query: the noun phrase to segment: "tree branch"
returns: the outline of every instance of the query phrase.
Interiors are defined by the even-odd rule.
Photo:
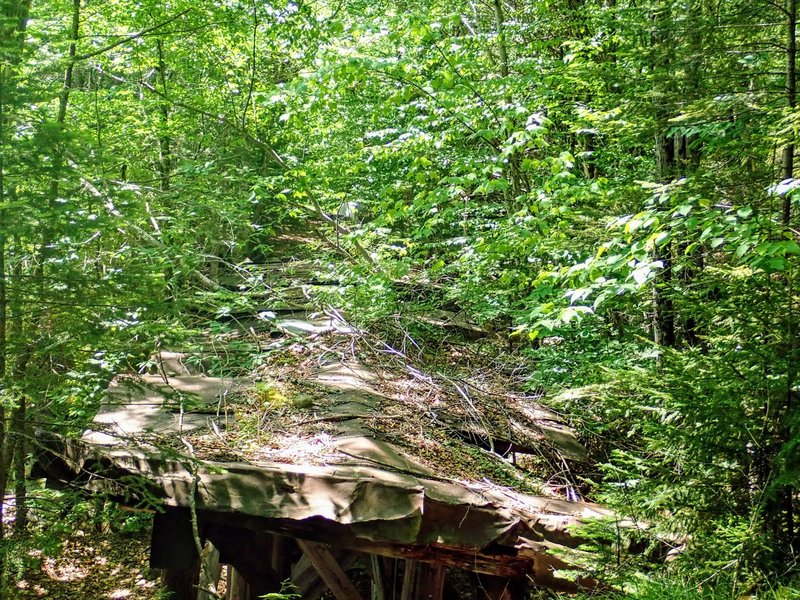
[[[96,50],[73,57],[75,61],[82,61],[104,53],[128,42],[144,36],[169,24],[189,13],[193,9],[188,9],[160,23],[136,33],[129,34],[116,41]]]

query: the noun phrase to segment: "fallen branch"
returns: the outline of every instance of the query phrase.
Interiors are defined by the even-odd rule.
[[[369,415],[349,414],[347,415],[333,415],[304,420],[297,423],[298,426],[303,425],[324,422],[336,422],[357,419],[396,420],[397,419],[406,419],[407,417],[400,415]]]

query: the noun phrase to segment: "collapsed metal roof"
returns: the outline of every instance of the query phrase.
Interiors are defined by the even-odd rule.
[[[298,310],[254,323],[238,324],[239,334],[262,336],[271,347],[293,355],[293,360],[268,362],[249,377],[221,378],[205,375],[202,358],[168,351],[155,356],[153,373],[121,375],[112,382],[92,428],[81,437],[59,443],[45,465],[52,480],[77,480],[85,487],[113,493],[122,503],[190,509],[206,522],[274,533],[377,555],[405,558],[509,578],[522,578],[547,588],[569,590],[596,584],[574,571],[584,560],[573,526],[588,518],[608,517],[611,513],[598,506],[551,492],[538,495],[517,491],[508,481],[498,483],[472,465],[490,464],[513,473],[509,459],[520,452],[547,458],[560,465],[586,460],[586,452],[568,426],[533,399],[509,392],[468,393],[469,382],[455,383],[448,390],[405,360],[400,370],[373,364],[354,348],[360,334],[337,313],[315,316]],[[450,468],[447,455],[473,457]],[[336,344],[349,345],[349,352],[330,352]],[[442,427],[447,428],[447,440],[441,442]],[[439,431],[438,442],[431,441],[434,430]],[[250,440],[246,427],[256,428]]]

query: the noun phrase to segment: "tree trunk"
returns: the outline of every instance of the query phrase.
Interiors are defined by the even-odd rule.
[[[7,216],[5,208],[5,167],[4,156],[5,134],[5,96],[6,84],[5,69],[0,71],[0,208],[0,252],[0,379],[5,387],[7,357],[7,318],[8,310],[7,306],[6,267],[6,222]],[[5,448],[7,431],[5,407],[0,403],[0,587],[4,578],[5,552],[2,546],[4,535],[4,500],[8,477],[8,470],[5,466],[6,460]]]
[[[16,512],[14,524],[15,536],[22,537],[26,534],[28,509],[27,502],[27,476],[26,471],[27,453],[27,399],[23,396],[19,399],[19,403],[14,411],[12,422],[14,437],[14,455],[15,503]]]
[[[654,282],[653,291],[653,303],[654,307],[653,326],[654,342],[659,345],[669,347],[674,347],[676,343],[674,306],[671,297],[672,271],[671,245],[667,245],[655,254],[654,258],[664,264]]]
[[[519,153],[515,152],[508,157],[508,163],[504,170],[510,186],[510,190],[504,190],[504,198],[509,215],[518,208],[517,200],[523,191],[523,177],[519,165],[520,160]],[[505,26],[505,17],[501,0],[494,0],[493,5],[499,60],[500,74],[504,80],[508,78],[510,73]],[[505,102],[510,105],[514,100],[509,91],[506,95]],[[508,87],[508,81],[504,84]]]
[[[791,276],[787,274],[787,311],[786,332],[788,352],[786,357],[787,377],[785,408],[774,417],[779,421],[777,429],[778,434],[772,458],[774,468],[778,466],[777,453],[793,438],[793,424],[795,408],[793,399],[795,379],[796,342],[794,331],[794,296]],[[781,558],[791,560],[800,547],[800,539],[796,538],[795,509],[796,486],[787,484],[775,491],[776,500],[767,504],[766,517],[768,527],[780,535],[777,541],[781,549],[778,553]],[[787,103],[790,109],[796,108],[797,10],[797,0],[786,0],[785,13],[787,20],[785,90]],[[782,159],[782,179],[790,179],[794,178],[794,162],[795,144],[789,143],[783,148]],[[782,198],[781,222],[787,228],[791,223],[791,194],[786,193]]]
[[[793,109],[796,105],[796,53],[797,0],[787,0],[786,6],[787,26],[786,53],[786,78],[785,89],[788,106]],[[782,159],[782,179],[793,179],[794,163],[794,154],[795,148],[793,143],[789,143],[783,148]],[[782,203],[782,224],[789,225],[791,218],[791,194],[785,194]]]
[[[161,131],[159,137],[159,168],[162,191],[168,191],[170,187],[172,161],[171,138],[168,131],[169,125],[169,108],[166,67],[162,40],[158,39],[156,43],[158,55],[158,80],[161,87],[164,99],[160,103]]]
[[[669,96],[671,81],[670,50],[670,39],[665,29],[670,9],[657,7],[653,20],[653,29],[651,41],[656,57],[654,64],[654,98],[655,134],[654,142],[655,156],[655,180],[660,183],[669,183],[675,175],[676,159],[675,137],[668,134],[670,113],[666,100]],[[654,259],[662,261],[662,266],[653,283],[653,339],[656,344],[671,347],[675,346],[675,319],[670,287],[672,276],[671,248],[668,244],[665,248],[655,250]]]
[[[497,33],[497,40],[501,74],[503,78],[507,78],[509,74],[509,63],[505,33],[504,15],[502,5],[502,0],[494,0],[493,5],[495,20],[495,25]]]
[[[28,18],[32,0],[19,0],[15,2],[4,2],[0,15],[3,21],[0,31],[0,51],[3,67],[0,71],[0,208],[0,248],[0,381],[5,382],[8,360],[7,332],[8,328],[8,303],[6,271],[7,223],[8,216],[5,207],[5,177],[6,127],[9,113],[13,108],[16,97],[15,72],[21,60]],[[9,477],[10,457],[7,416],[5,408],[0,405],[0,586],[4,580],[5,566],[5,552],[2,546],[4,537],[4,499]]]

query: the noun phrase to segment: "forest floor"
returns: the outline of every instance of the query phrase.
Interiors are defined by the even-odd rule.
[[[45,598],[57,600],[154,600],[159,597],[158,573],[149,570],[148,559],[150,532],[145,528],[130,532],[106,531],[87,523],[85,527],[76,529],[58,545],[57,551],[45,553],[42,549],[30,548],[23,552],[24,559],[17,562],[26,564],[18,573],[16,582],[11,585],[11,599],[26,600]]]
[[[204,460],[252,461],[267,453],[272,461],[307,464],[336,462],[332,442],[344,416],[347,427],[368,427],[370,434],[392,444],[442,477],[541,495],[556,499],[576,500],[579,487],[566,467],[565,456],[585,460],[573,433],[554,414],[538,404],[539,396],[523,393],[524,369],[505,360],[485,331],[443,310],[426,311],[411,318],[422,338],[412,339],[400,318],[377,335],[354,327],[334,308],[313,318],[311,311],[319,308],[308,293],[330,284],[311,259],[313,241],[283,235],[276,256],[264,262],[250,278],[264,295],[268,311],[232,317],[225,326],[230,330],[214,343],[251,345],[260,356],[258,366],[245,372],[224,362],[225,350],[213,357],[224,370],[248,381],[250,387],[237,408],[237,420],[222,434],[191,436],[193,446]],[[121,526],[123,517],[74,517],[72,530],[39,535],[50,543],[37,545],[32,537],[11,568],[13,599],[159,599],[158,573],[148,567],[150,534],[144,518],[134,527]],[[373,374],[376,380],[367,385],[348,376],[345,393],[319,384],[330,361]],[[364,393],[378,399],[374,406],[353,408]],[[229,285],[234,290],[242,288],[249,278],[240,276]],[[97,522],[113,523],[111,532],[98,526]],[[495,451],[495,443],[508,446],[506,452]],[[328,324],[318,333],[320,318]],[[160,373],[166,378],[166,367],[160,362]],[[308,441],[328,440],[327,445]]]

